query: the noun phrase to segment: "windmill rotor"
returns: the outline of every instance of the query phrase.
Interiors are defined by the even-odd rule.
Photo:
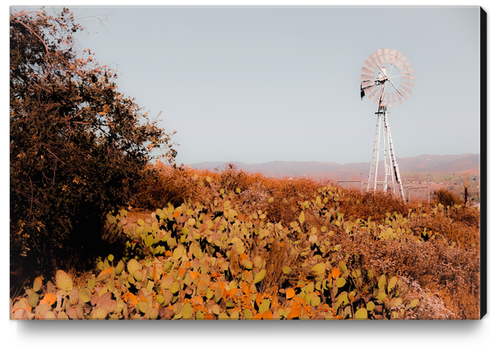
[[[360,80],[361,84],[360,88],[362,100],[367,95],[370,100],[389,108],[398,106],[398,103],[402,104],[412,93],[415,79],[412,67],[407,58],[397,50],[388,48],[375,50],[362,64]]]
[[[385,192],[389,189],[393,191],[398,186],[401,197],[404,201],[403,187],[399,170],[395,155],[391,131],[388,121],[388,108],[395,107],[407,100],[412,93],[415,79],[412,66],[404,55],[395,49],[386,48],[375,51],[367,57],[361,68],[360,89],[361,100],[366,96],[378,106],[376,114],[377,120],[374,145],[368,180],[367,189],[376,191],[378,184],[382,184]],[[384,156],[384,177],[383,181],[378,181],[378,175],[381,175],[379,166],[380,154]],[[380,148],[382,141],[384,148]]]

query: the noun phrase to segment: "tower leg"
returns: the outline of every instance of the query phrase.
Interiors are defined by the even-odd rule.
[[[401,198],[405,201],[403,187],[399,170],[396,160],[391,132],[387,118],[387,114],[384,115],[386,129],[388,138],[389,150],[389,155],[391,162],[390,168],[391,172],[391,178],[393,186],[393,190],[395,190],[395,180],[398,185]]]
[[[379,149],[380,142],[381,128],[382,130],[381,124],[382,120],[380,114],[378,114],[377,120],[375,137],[372,157],[368,179],[367,190],[369,192],[371,188],[376,191],[377,179],[378,171],[379,153],[380,147]]]

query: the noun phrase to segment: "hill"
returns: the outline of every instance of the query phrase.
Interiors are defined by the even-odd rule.
[[[232,162],[202,162],[189,165],[191,168],[213,170],[221,171],[226,168],[228,164],[232,164],[241,169],[247,172],[257,172],[272,177],[280,177],[284,176],[295,177],[307,176],[315,178],[322,178],[333,179],[351,177],[362,177],[367,178],[369,173],[369,163],[352,163],[340,164],[333,162],[323,162],[307,161],[303,162],[291,161],[275,161],[271,162],[250,164],[234,161]],[[416,172],[421,173],[425,172],[440,173],[478,173],[480,168],[480,154],[467,153],[458,155],[432,155],[426,154],[415,157],[397,158],[397,162],[400,168],[401,172]]]

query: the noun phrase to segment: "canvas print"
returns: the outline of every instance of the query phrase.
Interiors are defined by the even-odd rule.
[[[485,82],[482,28],[486,28],[486,13],[478,6],[440,7],[290,7],[286,6],[170,7],[10,6],[10,320],[479,320],[486,312],[486,285],[481,262],[485,249],[481,208],[485,201],[485,181],[480,158],[486,109],[481,92]]]

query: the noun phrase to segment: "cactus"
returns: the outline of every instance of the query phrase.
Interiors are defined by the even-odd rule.
[[[90,289],[85,287],[79,289],[79,298],[81,302],[85,303],[90,301],[92,297],[92,294]]]
[[[59,288],[68,292],[73,288],[73,283],[71,277],[65,272],[59,269],[56,273],[56,284],[57,284]]]
[[[92,314],[91,318],[97,320],[102,320],[106,318],[108,313],[106,309],[102,308],[95,308],[92,313]]]
[[[141,264],[135,259],[131,259],[127,264],[127,268],[129,273],[132,275],[133,275],[135,271],[137,271],[141,270]]]
[[[28,302],[31,307],[34,308],[38,305],[39,301],[39,295],[37,293],[33,292],[28,296]]]
[[[254,284],[261,282],[265,277],[267,271],[268,270],[264,269],[262,270],[255,275],[254,280]]]
[[[33,285],[33,289],[36,293],[37,292],[41,289],[42,285],[42,278],[40,277],[36,277],[34,280]]]

